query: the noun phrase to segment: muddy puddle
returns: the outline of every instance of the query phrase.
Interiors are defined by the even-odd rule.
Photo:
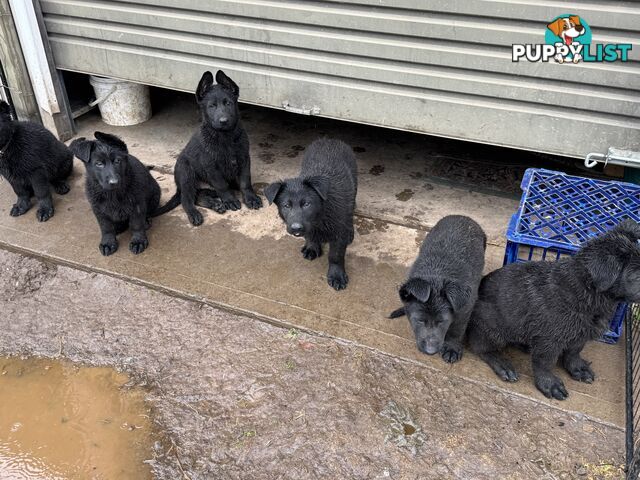
[[[151,458],[151,422],[142,391],[126,388],[127,376],[109,368],[79,367],[71,363],[42,359],[0,358],[0,480],[73,480],[151,479],[150,468],[143,461]]]

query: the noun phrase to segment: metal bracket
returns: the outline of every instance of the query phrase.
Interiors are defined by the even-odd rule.
[[[592,153],[587,154],[584,163],[587,168],[592,168],[599,163],[610,164],[623,166],[625,167],[640,168],[640,152],[630,150],[626,150],[610,147],[607,153],[608,154]]]
[[[283,110],[290,112],[305,115],[320,115],[320,107],[315,105],[309,108],[304,105],[300,107],[294,107],[290,104],[288,100],[282,101]]]

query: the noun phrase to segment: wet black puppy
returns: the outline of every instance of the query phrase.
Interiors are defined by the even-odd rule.
[[[463,347],[463,339],[476,298],[483,271],[486,245],[486,236],[481,227],[468,216],[451,215],[440,220],[428,234],[422,244],[418,257],[411,268],[408,279],[400,288],[399,294],[404,306],[391,313],[390,318],[396,318],[406,314],[414,332],[418,349],[424,353],[431,355],[440,353],[445,361],[451,363],[458,361],[462,357]]]
[[[489,364],[496,374],[505,381],[513,382],[519,378],[513,366],[499,352],[509,345],[524,346],[531,354],[535,385],[547,397],[562,400],[569,395],[562,380],[552,373],[552,369],[560,359],[563,366],[573,379],[591,384],[595,376],[589,363],[579,355],[587,341],[596,339],[603,334],[619,302],[640,302],[640,225],[630,220],[624,222],[609,232],[587,242],[575,256],[555,262],[542,261],[510,264],[485,276],[481,283],[479,295],[469,326],[468,334],[470,348]]]
[[[306,151],[298,177],[273,183],[265,189],[265,195],[270,203],[276,202],[281,217],[286,224],[288,233],[298,237],[304,237],[306,241],[301,251],[305,259],[312,260],[322,255],[322,244],[328,242],[330,246],[329,259],[328,284],[338,291],[346,288],[348,281],[344,263],[346,248],[353,241],[354,235],[353,219],[357,189],[357,171],[355,157],[350,146],[339,140],[320,139],[313,142]]]
[[[31,207],[31,199],[34,195],[39,203],[35,218],[42,222],[46,221],[54,215],[54,208],[51,193],[51,186],[60,196],[69,192],[67,181],[72,172],[73,164],[73,153],[49,131],[39,124],[31,122],[20,122],[12,120],[10,107],[5,101],[0,101],[0,176],[6,178],[18,197],[10,212],[11,217],[25,214]]]
[[[149,171],[138,159],[128,153],[127,145],[118,137],[105,133],[95,132],[96,141],[91,141],[81,138],[73,141],[70,146],[77,157],[84,162],[86,169],[86,194],[99,225],[102,236],[99,246],[100,252],[107,257],[118,250],[118,242],[116,236],[130,228],[132,236],[129,246],[130,251],[135,254],[142,253],[148,246],[147,230],[150,226],[150,215],[158,208],[161,192],[158,184]]]
[[[201,113],[201,126],[178,157],[175,168],[176,194],[156,213],[159,215],[171,210],[181,203],[191,223],[195,226],[201,225],[203,221],[202,214],[197,210],[196,205],[212,208],[219,213],[223,213],[227,210],[239,210],[241,206],[231,189],[240,189],[245,205],[252,210],[262,207],[262,201],[254,192],[251,181],[249,146],[249,140],[245,130],[241,123],[238,105],[239,87],[219,69],[214,86],[212,72],[205,72],[200,81],[196,91],[196,97]],[[212,186],[215,190],[198,188],[201,182]]]

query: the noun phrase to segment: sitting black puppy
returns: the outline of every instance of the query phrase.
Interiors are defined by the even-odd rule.
[[[463,347],[462,342],[473,307],[477,297],[478,287],[482,278],[486,245],[486,236],[481,227],[468,216],[451,215],[440,220],[427,235],[422,244],[419,255],[410,270],[408,280],[401,286],[399,293],[404,306],[391,313],[390,318],[396,318],[406,314],[414,332],[418,349],[424,353],[432,355],[440,352],[445,362],[454,363],[462,357]]]
[[[213,209],[219,213],[223,213],[228,210],[237,210],[242,207],[230,188],[240,188],[245,205],[251,209],[259,209],[262,205],[262,201],[254,192],[251,181],[249,146],[249,140],[245,130],[241,123],[238,105],[239,87],[219,69],[216,75],[216,86],[211,72],[204,72],[196,91],[196,97],[201,113],[201,125],[179,156],[175,168],[176,194],[155,214],[160,215],[173,209],[181,203],[191,223],[195,226],[203,224],[203,216],[196,208],[196,204]],[[214,189],[198,189],[199,183],[210,184]]]
[[[357,170],[355,157],[351,148],[340,140],[320,139],[313,142],[306,151],[298,177],[274,183],[265,188],[265,195],[270,203],[276,202],[281,217],[286,224],[288,233],[298,237],[304,237],[306,241],[301,251],[305,259],[312,260],[322,255],[322,244],[328,242],[330,246],[329,259],[328,282],[330,286],[337,290],[346,288],[348,281],[344,263],[346,248],[353,241],[354,235],[353,219],[357,189]]]
[[[158,184],[149,171],[138,159],[129,154],[126,144],[116,136],[95,131],[96,141],[89,141],[83,138],[75,140],[71,143],[71,148],[77,157],[84,162],[86,169],[86,194],[99,225],[102,236],[99,246],[100,252],[106,256],[116,253],[118,246],[116,236],[130,228],[132,236],[129,247],[130,251],[135,254],[142,253],[148,246],[147,230],[150,226],[150,216],[158,208],[161,192]]]
[[[587,341],[599,338],[605,330],[619,302],[640,302],[640,225],[629,219],[612,230],[586,243],[575,256],[555,262],[542,261],[509,264],[485,276],[480,285],[479,296],[470,321],[468,333],[470,348],[489,364],[496,374],[505,381],[513,382],[519,379],[513,365],[499,353],[508,345],[523,347],[531,352],[535,385],[546,397],[564,400],[568,395],[565,385],[551,370],[559,360],[574,380],[592,383],[595,376],[589,364],[579,355]]]
[[[55,214],[51,193],[51,186],[60,196],[68,193],[70,189],[66,181],[71,174],[73,166],[73,153],[49,131],[39,124],[32,122],[19,122],[12,119],[10,106],[5,101],[0,101],[0,175],[8,180],[17,196],[17,200],[10,212],[11,217],[25,214],[31,207],[31,197],[35,196],[38,202],[36,217],[41,222],[47,221]]]

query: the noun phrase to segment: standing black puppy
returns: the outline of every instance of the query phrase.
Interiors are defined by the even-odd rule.
[[[640,302],[640,225],[629,219],[607,233],[586,243],[576,255],[556,262],[542,261],[509,264],[485,276],[481,283],[477,302],[470,321],[468,334],[470,349],[476,353],[505,381],[514,382],[519,377],[511,363],[499,353],[509,344],[530,350],[536,387],[547,397],[562,400],[569,395],[563,383],[552,371],[558,360],[574,380],[590,383],[594,381],[594,372],[580,354],[587,341],[601,337],[619,302]]]
[[[37,219],[42,222],[46,221],[54,215],[54,208],[50,189],[63,196],[70,190],[66,180],[71,175],[73,166],[73,153],[49,131],[37,123],[13,121],[9,104],[0,100],[0,175],[8,180],[17,196],[17,200],[10,212],[11,217],[25,214],[31,207],[31,197],[35,196],[38,202]]]
[[[95,131],[96,142],[82,138],[72,141],[71,148],[76,156],[85,163],[86,171],[86,194],[99,225],[102,236],[99,246],[100,252],[107,257],[118,250],[116,235],[130,229],[132,236],[129,248],[132,253],[137,254],[142,253],[148,246],[147,230],[150,226],[150,216],[158,207],[161,193],[159,186],[146,167],[136,158],[128,153],[127,145],[119,137]]]
[[[246,206],[251,209],[259,209],[262,205],[262,200],[253,191],[250,168],[249,141],[247,134],[241,123],[238,105],[239,87],[219,69],[214,86],[211,72],[204,72],[196,91],[196,97],[202,117],[200,129],[194,134],[178,158],[175,167],[176,194],[155,214],[159,215],[171,210],[181,203],[191,223],[195,226],[203,224],[203,216],[196,208],[196,204],[213,209],[219,213],[223,213],[227,210],[239,210],[241,206],[231,189],[239,188]],[[215,190],[198,188],[201,182],[212,186]]]
[[[338,291],[346,288],[348,281],[344,263],[346,248],[353,241],[354,235],[353,219],[357,189],[357,170],[355,157],[351,148],[342,141],[329,139],[320,139],[313,142],[306,151],[298,177],[273,183],[265,189],[265,195],[270,203],[275,202],[278,207],[279,213],[286,224],[288,233],[298,237],[304,237],[306,241],[301,251],[305,259],[312,260],[322,255],[322,244],[328,242],[330,246],[329,259],[328,284]]]
[[[404,306],[392,313],[389,318],[396,318],[406,314],[414,332],[418,349],[429,355],[440,353],[445,361],[451,363],[458,361],[462,357],[463,347],[462,342],[476,298],[483,271],[486,245],[486,236],[481,227],[468,216],[451,215],[440,220],[427,235],[421,247],[418,257],[411,268],[408,279],[400,288],[399,293]]]

